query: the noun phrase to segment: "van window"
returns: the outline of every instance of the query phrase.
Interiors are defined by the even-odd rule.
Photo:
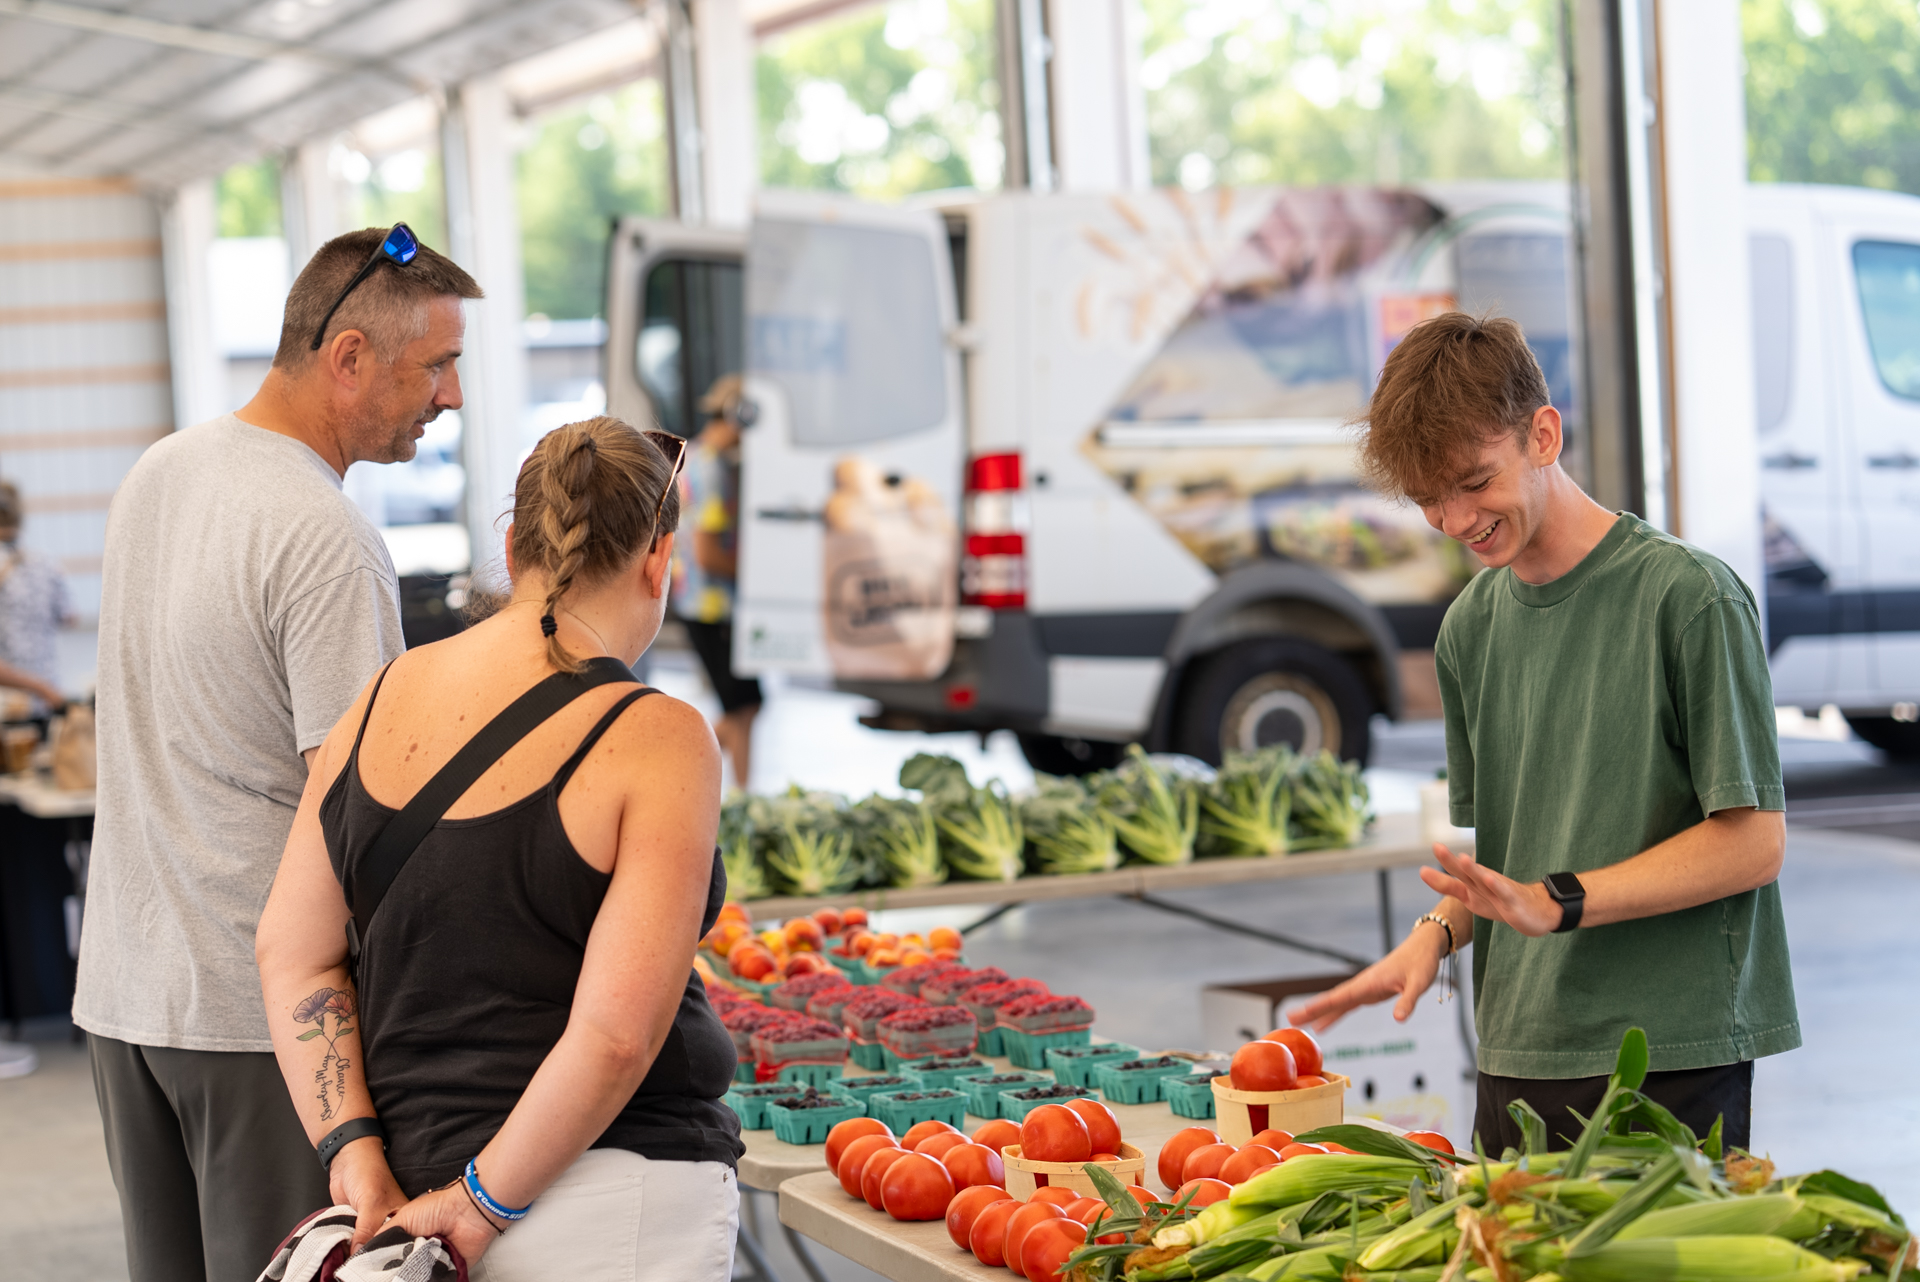
[[[1763,433],[1774,430],[1786,419],[1790,399],[1794,344],[1794,294],[1791,244],[1784,236],[1756,234],[1750,238],[1751,305],[1757,429]]]
[[[700,425],[696,404],[715,380],[727,374],[741,372],[744,340],[742,267],[739,263],[712,259],[669,257],[651,263],[642,285],[641,323],[635,353],[637,377],[652,400],[661,428],[682,436],[691,435]]]
[[[1889,391],[1904,398],[1920,400],[1920,244],[1864,241],[1854,244],[1853,258],[1869,343],[1879,375]]]
[[[749,249],[748,368],[779,385],[787,397],[794,445],[835,449],[934,429],[948,417],[945,341],[933,260],[925,239],[912,233],[867,227],[761,218],[754,222]]]

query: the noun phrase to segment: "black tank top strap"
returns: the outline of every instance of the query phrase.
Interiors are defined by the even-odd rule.
[[[397,659],[391,661],[381,669],[369,694],[362,721],[357,731],[349,761],[357,762],[357,755],[370,719],[371,711],[386,676]]]
[[[656,688],[643,686],[617,700],[588,733],[575,751],[556,773],[551,785],[556,795],[564,790],[572,775],[598,741],[626,709],[643,697],[658,692]]]

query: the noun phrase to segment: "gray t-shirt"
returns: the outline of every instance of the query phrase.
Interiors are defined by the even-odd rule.
[[[138,1044],[216,1051],[271,1051],[254,952],[254,937],[308,774],[300,753],[320,744],[376,670],[403,650],[394,569],[380,534],[343,493],[339,476],[307,445],[227,415],[156,442],[129,473],[110,507],[104,560],[98,674],[98,806],[74,1008],[74,1022],[93,1033]]]

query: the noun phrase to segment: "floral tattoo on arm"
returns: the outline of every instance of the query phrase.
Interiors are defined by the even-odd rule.
[[[346,1101],[346,1073],[352,1062],[337,1051],[337,1040],[355,1031],[351,1022],[356,1012],[352,991],[323,987],[295,1006],[292,1016],[295,1023],[317,1025],[298,1037],[301,1042],[323,1037],[326,1042],[325,1052],[314,1074],[322,1121],[331,1120]],[[328,1031],[328,1016],[334,1017],[332,1032]]]

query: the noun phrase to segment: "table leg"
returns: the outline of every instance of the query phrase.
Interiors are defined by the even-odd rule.
[[[829,1282],[812,1257],[805,1238],[792,1228],[783,1222],[781,1228],[792,1251],[810,1282]]]
[[[964,936],[969,934],[990,924],[1014,909],[1021,906],[1017,903],[1006,903],[998,906],[974,921],[960,928],[960,933]]]
[[[1382,869],[1377,872],[1378,895],[1383,957],[1391,952],[1395,946],[1395,936],[1392,912],[1390,870]]]
[[[753,1271],[751,1275],[753,1282],[780,1282],[773,1271],[757,1238],[747,1225],[745,1210],[750,1192],[743,1188],[742,1207],[743,1211],[742,1220],[737,1235],[737,1248],[747,1259]]]
[[[738,1246],[753,1268],[755,1282],[781,1282],[779,1274],[774,1270],[761,1240],[758,1190],[742,1185],[740,1226],[738,1232]],[[783,1222],[779,1227],[808,1282],[830,1282],[811,1255],[805,1238]]]

